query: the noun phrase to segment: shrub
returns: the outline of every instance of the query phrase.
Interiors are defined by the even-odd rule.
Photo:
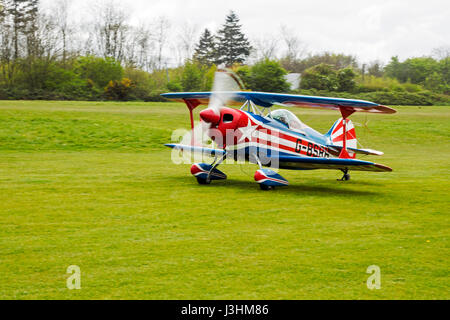
[[[251,68],[250,73],[249,79],[247,80],[249,88],[254,91],[273,92],[287,92],[290,90],[290,86],[284,77],[287,73],[287,71],[281,67],[281,65],[276,61],[266,59],[257,63]]]
[[[304,71],[301,82],[301,88],[308,89],[314,89],[321,90],[334,91],[338,90],[339,85],[337,77],[336,72],[331,65],[321,63]]]
[[[243,66],[239,66],[235,68],[235,73],[239,76],[243,83],[246,88],[250,88],[251,73],[251,69],[249,66],[245,65]]]
[[[111,58],[101,58],[93,56],[88,56],[84,57],[80,57],[76,62],[74,68],[75,73],[82,79],[89,80],[98,88],[102,89],[108,85],[110,81],[119,81],[122,79],[124,71],[120,63]]]
[[[182,76],[181,83],[184,91],[188,92],[201,91],[202,87],[202,72],[200,67],[197,63],[191,62],[187,62],[183,71]]]
[[[356,75],[352,68],[347,68],[343,69],[342,69],[337,72],[338,90],[339,91],[351,92],[355,90],[356,84],[355,79]]]
[[[183,91],[183,87],[181,83],[176,80],[174,80],[167,83],[167,87],[170,92],[179,92]]]
[[[135,87],[135,85],[131,80],[127,78],[124,78],[120,81],[110,81],[108,85],[105,88],[105,97],[110,100],[114,100],[125,101],[130,99],[130,96],[132,92]]]

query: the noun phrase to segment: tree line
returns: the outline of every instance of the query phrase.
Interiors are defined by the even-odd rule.
[[[159,94],[168,91],[211,91],[215,70],[224,67],[231,68],[240,76],[247,89],[258,91],[280,92],[362,98],[388,104],[446,104],[450,102],[450,50],[446,48],[435,49],[428,57],[414,57],[401,61],[394,56],[386,66],[377,60],[367,64],[360,64],[355,56],[328,52],[313,54],[307,54],[306,46],[294,32],[283,25],[279,35],[250,39],[244,34],[240,20],[236,13],[230,11],[221,27],[215,32],[205,28],[197,39],[198,30],[192,25],[183,25],[181,31],[174,31],[169,20],[162,16],[149,23],[131,24],[128,11],[113,0],[93,3],[89,15],[83,17],[83,22],[72,20],[70,0],[57,0],[50,9],[41,7],[38,0],[0,0],[0,99],[144,100],[149,101],[160,100]],[[289,73],[301,74],[301,87],[294,91],[284,77]]]

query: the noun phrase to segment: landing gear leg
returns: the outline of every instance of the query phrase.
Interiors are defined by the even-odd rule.
[[[266,191],[274,190],[275,188],[275,187],[263,184],[259,184],[261,190]],[[263,171],[263,167],[261,162],[259,158],[255,153],[254,155],[253,155],[261,171],[262,169]]]
[[[344,169],[346,170],[341,170],[344,174],[344,176],[340,179],[337,181],[349,181],[351,178],[350,174],[348,173],[348,169]]]
[[[210,170],[208,175],[207,180],[211,181],[211,173],[221,164],[226,160],[227,155],[225,153],[223,156],[219,161],[217,157],[214,162],[210,165],[212,166],[211,170]]]
[[[216,168],[226,159],[226,155],[224,155],[220,158],[216,157],[214,161],[211,165],[203,163],[197,163],[192,165],[191,169],[191,173],[197,180],[199,184],[204,185],[209,185],[214,180],[226,180],[227,178],[226,174],[225,174]]]
[[[255,176],[255,180],[259,185],[261,190],[266,191],[274,190],[277,186],[288,186],[289,184],[287,180],[280,175],[274,171],[269,169],[264,169],[260,160],[255,153],[254,157],[260,169],[256,171]]]
[[[226,154],[221,158],[220,159],[216,157],[214,161],[211,165],[211,169],[210,169],[206,178],[204,177],[199,177],[201,176],[196,177],[199,184],[202,185],[208,185],[212,183],[211,175],[214,171],[226,158]]]

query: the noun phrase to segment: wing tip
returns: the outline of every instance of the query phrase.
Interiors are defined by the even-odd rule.
[[[394,109],[383,105],[378,105],[380,106],[375,107],[376,110],[381,113],[388,114],[393,114],[397,113],[397,110]]]
[[[380,169],[384,172],[393,172],[393,169],[387,166],[379,164],[374,164],[374,166]]]

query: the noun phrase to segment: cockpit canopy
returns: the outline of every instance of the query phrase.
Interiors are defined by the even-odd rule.
[[[269,115],[271,118],[287,126],[289,129],[299,131],[303,131],[304,127],[304,125],[291,111],[283,109],[279,109],[279,110],[272,111]]]

